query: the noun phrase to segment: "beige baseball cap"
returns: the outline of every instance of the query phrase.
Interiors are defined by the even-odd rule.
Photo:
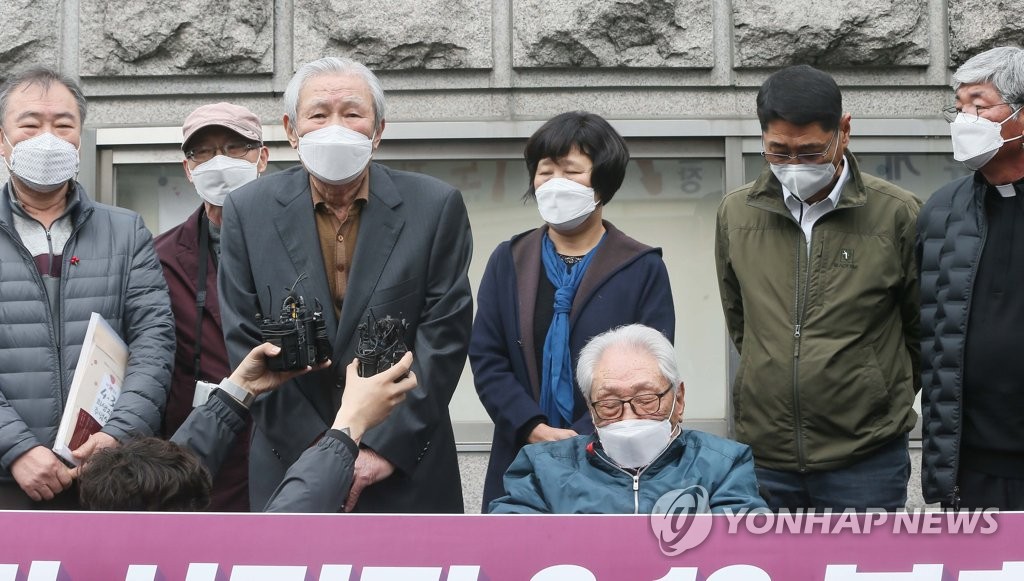
[[[183,150],[191,137],[200,129],[210,126],[221,126],[231,130],[248,139],[255,141],[262,142],[262,126],[258,117],[248,109],[244,107],[225,102],[205,105],[198,108],[188,115],[182,127],[183,138],[182,145]]]

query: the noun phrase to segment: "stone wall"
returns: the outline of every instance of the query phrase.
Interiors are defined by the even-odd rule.
[[[171,0],[110,2],[106,0],[80,0],[80,75],[90,77],[175,76],[180,75],[268,73],[273,72],[273,0],[250,0],[243,2],[228,0]]]
[[[325,55],[346,55],[376,70],[432,69],[488,69],[493,66],[490,0],[418,0],[410,2],[381,2],[377,0],[326,0],[322,2],[296,2],[292,33],[296,39],[293,62],[295,67]]]
[[[391,100],[391,121],[542,119],[568,108],[588,108],[613,118],[740,118],[752,116],[751,96],[769,71],[788,64],[809,63],[834,73],[854,114],[911,118],[930,114],[949,98],[949,71],[969,56],[992,46],[1023,42],[1018,23],[1024,0],[1004,0],[986,5],[982,19],[977,5],[963,0],[849,0],[842,2],[796,4],[769,0],[463,0],[249,0],[5,0],[0,31],[0,76],[36,64],[54,66],[81,80],[92,104],[92,126],[175,125],[193,107],[219,98],[243,102],[273,124],[280,118],[280,95],[297,65],[323,55],[348,55],[378,71]],[[893,104],[879,113],[878,98]]]
[[[513,66],[520,68],[543,67],[634,67],[657,68],[711,68],[713,64],[711,0],[695,0],[688,2],[677,0],[617,0],[605,2],[529,0],[513,0],[514,38]]]
[[[4,0],[3,19],[0,28],[0,76],[4,76],[7,72],[19,71],[32,65],[57,66],[61,23],[59,8],[61,4],[61,0]]]
[[[927,0],[900,0],[840,3],[836,2],[779,2],[775,0],[734,0],[733,5],[734,62],[737,67],[752,68],[777,67],[795,64],[808,64],[820,67],[858,67],[927,66],[930,61],[928,30],[929,16]]]

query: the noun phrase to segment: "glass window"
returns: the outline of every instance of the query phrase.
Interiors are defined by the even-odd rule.
[[[954,160],[950,154],[901,153],[899,154],[861,154],[856,157],[863,171],[879,177],[910,191],[925,201],[942,186],[953,180],[972,173],[961,163]]]

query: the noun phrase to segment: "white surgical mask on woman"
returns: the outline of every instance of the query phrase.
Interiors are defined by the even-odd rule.
[[[373,151],[373,142],[363,134],[339,125],[331,125],[310,132],[298,138],[298,154],[308,172],[323,182],[334,185],[342,185],[354,181],[368,165]]]
[[[538,209],[543,220],[556,230],[561,231],[566,231],[574,229],[584,222],[596,209],[595,193],[594,189],[565,178],[552,178],[536,188],[535,193]]]
[[[201,198],[205,201],[215,206],[223,206],[228,193],[258,178],[258,165],[247,160],[233,158],[222,155],[218,155],[191,170],[192,182]]]
[[[45,132],[13,145],[9,161],[4,160],[10,172],[31,189],[38,192],[51,192],[57,190],[76,175],[79,169],[79,151],[74,145],[48,132]],[[4,139],[11,145],[5,134]]]
[[[1020,135],[1004,140],[1001,135],[1001,126],[1019,113],[1021,109],[1017,108],[1007,119],[998,123],[985,118],[967,115],[961,112],[956,117],[950,124],[950,128],[955,160],[962,162],[965,166],[972,170],[978,170],[988,163],[996,154],[1004,143],[1022,138]]]
[[[634,469],[646,466],[661,454],[670,443],[673,429],[670,420],[674,412],[675,398],[673,393],[673,403],[668,415],[663,420],[645,419],[635,419],[621,420],[603,427],[595,428],[605,453],[620,467]]]

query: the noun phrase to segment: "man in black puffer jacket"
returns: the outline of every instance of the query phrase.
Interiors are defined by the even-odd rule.
[[[1019,349],[1024,315],[1024,118],[1024,48],[1002,47],[983,52],[964,63],[953,76],[956,104],[945,111],[953,139],[954,158],[976,172],[942,187],[926,204],[918,220],[918,250],[921,275],[923,463],[922,472],[924,498],[929,502],[939,501],[948,507],[1024,510],[1024,425],[1020,411],[1024,406],[1024,362]]]
[[[121,393],[105,426],[72,453],[80,460],[131,435],[151,435],[159,429],[168,389],[174,349],[174,329],[167,289],[150,235],[137,213],[92,202],[74,178],[78,170],[80,142],[87,105],[77,84],[47,69],[34,69],[12,76],[0,89],[0,152],[13,177],[0,190],[0,509],[75,508],[77,495],[64,493],[72,484],[73,472],[51,451],[92,312],[99,313],[128,345],[129,357]]]

